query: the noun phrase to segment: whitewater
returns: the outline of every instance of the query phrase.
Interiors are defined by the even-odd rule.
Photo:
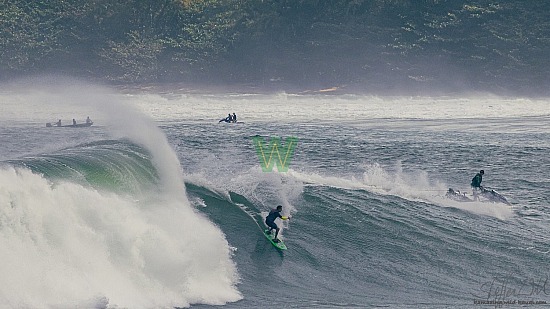
[[[6,308],[152,308],[209,307],[215,305],[231,308],[286,307],[313,307],[470,308],[480,302],[531,301],[543,305],[550,301],[548,282],[550,177],[550,110],[547,99],[514,98],[483,94],[431,97],[382,97],[353,94],[263,94],[229,90],[222,92],[108,88],[79,81],[38,79],[5,85],[0,89],[0,274],[0,303]],[[297,137],[298,143],[288,172],[263,172],[251,138]],[[479,202],[463,203],[444,198],[449,187],[468,192],[471,179],[481,168],[485,170],[483,184],[505,195],[512,205]],[[280,253],[262,236],[263,216],[278,204],[292,220],[279,224],[288,250]],[[88,115],[95,121],[91,128],[45,128],[45,122],[84,120]],[[235,111],[240,123],[228,124],[217,121]]]

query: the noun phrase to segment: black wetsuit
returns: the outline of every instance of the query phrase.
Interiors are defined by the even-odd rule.
[[[279,227],[275,224],[275,220],[278,218],[282,218],[282,217],[279,210],[275,209],[272,209],[267,217],[266,216],[265,222],[269,227],[277,230],[278,228]]]
[[[471,185],[474,188],[480,188],[481,186],[482,179],[482,175],[481,173],[477,173],[472,180]]]

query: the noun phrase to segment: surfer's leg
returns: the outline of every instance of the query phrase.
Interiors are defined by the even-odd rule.
[[[266,220],[266,224],[268,227],[268,234],[271,234],[272,230],[277,228],[276,224],[273,222],[267,222]]]

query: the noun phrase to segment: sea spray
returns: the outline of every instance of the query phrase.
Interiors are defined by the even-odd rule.
[[[72,83],[67,85],[49,85],[47,90],[41,89],[39,95],[31,89],[25,94],[12,94],[11,99],[23,102],[18,108],[23,109],[26,104],[32,112],[38,114],[37,109],[73,112],[81,108],[87,112],[93,111],[95,125],[100,124],[114,139],[128,139],[146,149],[151,155],[151,161],[160,179],[157,190],[148,192],[148,196],[121,194],[88,184],[61,178],[49,179],[47,174],[36,174],[25,168],[15,168],[5,164],[0,171],[0,234],[1,260],[0,301],[13,307],[72,307],[95,303],[98,307],[159,308],[182,307],[194,303],[221,304],[240,299],[241,295],[236,288],[238,276],[229,244],[220,230],[190,206],[184,191],[182,170],[175,154],[162,133],[152,122],[121,101],[119,97],[100,87]],[[60,140],[64,148],[71,147],[71,143]]]

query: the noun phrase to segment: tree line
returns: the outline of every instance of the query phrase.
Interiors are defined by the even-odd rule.
[[[5,0],[0,8],[0,42],[2,46],[0,57],[0,69],[4,77],[27,73],[49,71],[98,76],[112,81],[129,82],[152,81],[172,76],[185,75],[192,71],[200,71],[202,67],[215,60],[219,54],[225,52],[235,39],[234,29],[243,17],[238,7],[238,1],[221,1],[131,0],[119,1],[97,0],[55,0],[45,1]]]
[[[73,0],[29,1],[25,0],[4,0],[0,5],[0,78],[45,72],[65,73],[121,83],[131,83],[196,80],[221,80],[239,82],[268,83],[281,80],[291,83],[304,83],[328,85],[345,82],[371,85],[394,83],[427,83],[444,80],[448,72],[460,72],[466,80],[505,82],[522,82],[535,76],[538,81],[548,79],[547,67],[542,60],[550,50],[550,20],[547,15],[549,7],[544,1],[420,0]]]

